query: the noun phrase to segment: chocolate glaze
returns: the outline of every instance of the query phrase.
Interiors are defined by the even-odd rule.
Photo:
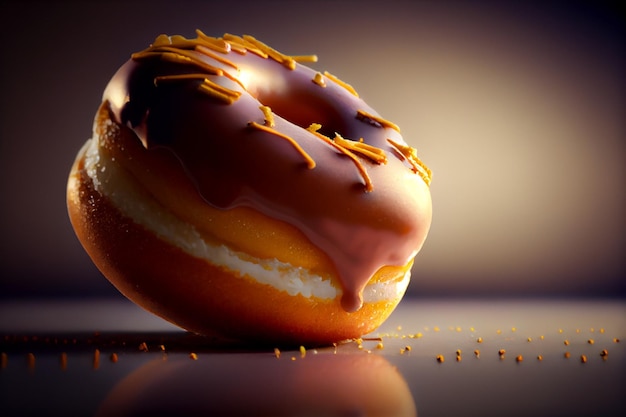
[[[425,240],[431,221],[431,203],[428,185],[411,168],[409,163],[386,139],[405,144],[399,132],[391,128],[357,119],[357,109],[378,116],[364,101],[328,78],[324,88],[313,82],[315,71],[298,63],[293,71],[275,60],[250,53],[242,54],[232,51],[222,55],[236,65],[238,69],[198,52],[189,52],[201,60],[227,73],[231,76],[206,74],[206,78],[229,89],[243,93],[234,103],[228,104],[197,91],[201,80],[187,80],[155,84],[155,76],[202,73],[198,66],[159,59],[131,59],[118,70],[104,92],[103,100],[109,102],[116,121],[133,129],[149,153],[153,148],[165,147],[175,154],[207,203],[222,209],[246,206],[297,227],[315,245],[328,255],[336,269],[336,274],[343,288],[342,305],[346,311],[357,311],[362,303],[361,293],[367,282],[378,269],[386,265],[404,266],[416,255]],[[327,143],[304,129],[312,123],[322,124],[321,132],[332,138],[335,132],[348,139],[364,141],[385,151],[388,161],[382,165],[362,158],[374,188],[368,193],[354,162]],[[249,122],[264,123],[264,113],[258,108],[261,104],[271,107],[274,114],[275,129],[295,139],[317,165],[312,169],[308,168],[302,155],[286,141],[275,135],[250,127]]]

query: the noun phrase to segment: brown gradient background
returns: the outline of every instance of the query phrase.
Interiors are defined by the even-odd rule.
[[[49,295],[116,295],[116,291],[100,276],[73,235],[65,209],[65,182],[75,154],[90,134],[92,119],[108,79],[132,52],[145,48],[160,33],[193,35],[195,27],[218,37],[225,32],[251,34],[288,54],[318,53],[317,69],[326,69],[355,86],[363,98],[387,118],[400,125],[407,141],[418,149],[423,160],[433,169],[434,218],[431,234],[415,265],[411,295],[625,295],[626,167],[624,16],[602,2],[524,3],[499,2],[289,1],[185,1],[105,2],[2,1],[0,8],[1,61],[0,78],[0,296]]]

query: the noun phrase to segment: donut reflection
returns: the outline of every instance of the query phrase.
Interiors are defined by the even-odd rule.
[[[172,355],[149,362],[129,375],[117,384],[100,407],[97,416],[177,415],[244,416],[417,416],[417,411],[409,388],[399,371],[382,357],[374,354],[334,354],[330,351],[305,356],[284,354],[279,358],[269,354],[200,354],[195,361],[184,355]]]

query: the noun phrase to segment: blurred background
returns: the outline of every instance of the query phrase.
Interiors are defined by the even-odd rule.
[[[98,273],[76,239],[66,215],[65,186],[69,169],[80,146],[90,137],[93,117],[110,76],[136,51],[146,48],[159,33],[193,36],[196,28],[216,37],[225,33],[250,34],[288,54],[319,54],[318,69],[330,71],[353,85],[369,104],[402,128],[403,135],[435,173],[431,187],[435,213],[430,235],[416,262],[409,294],[419,296],[626,296],[626,153],[625,16],[606,2],[531,2],[369,1],[88,1],[5,1],[0,2],[0,34],[2,38],[0,81],[0,297],[53,296],[117,296],[116,290]]]

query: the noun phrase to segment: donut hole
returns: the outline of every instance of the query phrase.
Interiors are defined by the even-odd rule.
[[[279,93],[274,92],[262,94],[257,98],[262,104],[271,108],[273,113],[290,122],[302,128],[306,129],[313,123],[320,124],[321,127],[318,132],[328,137],[333,138],[337,132],[343,136],[349,136],[344,134],[348,128],[348,115],[344,115],[340,106],[324,97],[310,93],[310,91],[293,89]],[[343,109],[344,114],[347,110]]]

